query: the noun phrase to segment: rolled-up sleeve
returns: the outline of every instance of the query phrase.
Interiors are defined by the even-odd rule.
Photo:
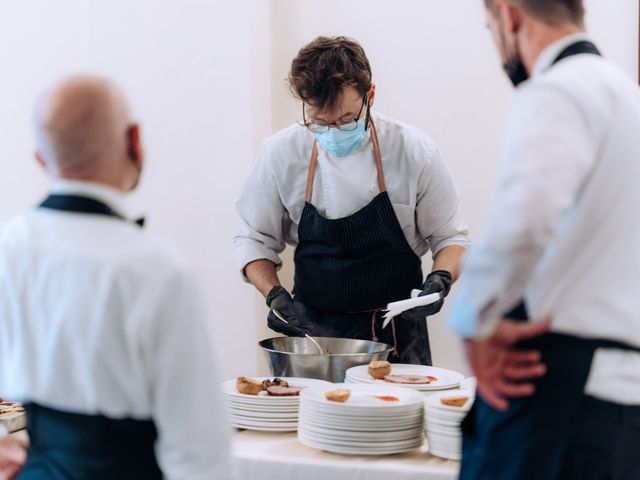
[[[418,197],[416,205],[416,219],[418,230],[423,238],[429,243],[433,256],[446,247],[452,245],[458,245],[466,247],[470,244],[467,224],[462,218],[460,212],[460,205],[458,193],[449,169],[438,150],[434,148],[430,153],[428,161],[420,174],[418,185]]]
[[[158,433],[157,455],[165,478],[172,480],[185,479],[202,480],[235,478],[230,459],[230,428],[227,421],[223,403],[210,323],[206,317],[198,284],[192,272],[186,270],[174,272],[166,282],[165,291],[143,339],[147,367],[150,372],[153,417]]]
[[[234,244],[237,266],[242,272],[247,264],[260,259],[265,259],[273,262],[278,269],[281,265],[280,253],[285,249],[285,231],[286,211],[280,196],[277,183],[269,164],[270,160],[268,145],[263,145],[254,168],[247,180],[236,203],[236,208],[240,218],[240,225],[238,233],[234,236]]]
[[[554,239],[563,216],[574,202],[581,186],[593,165],[596,150],[595,141],[578,103],[568,94],[549,87],[530,88],[516,96],[510,123],[511,127],[503,156],[502,172],[497,195],[493,202],[484,236],[470,251],[467,257],[449,319],[449,326],[462,337],[483,337],[489,335],[503,316],[520,302],[531,278],[547,247]]]

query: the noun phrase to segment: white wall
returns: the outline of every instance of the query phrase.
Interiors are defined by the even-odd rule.
[[[149,231],[166,238],[191,257],[205,286],[206,296],[217,332],[216,341],[221,359],[233,359],[222,364],[224,377],[253,372],[256,360],[255,337],[250,333],[256,328],[253,290],[241,283],[234,264],[231,238],[235,229],[234,199],[253,162],[253,120],[254,24],[268,24],[267,17],[258,21],[251,1],[231,2],[204,0],[163,1],[151,0],[57,0],[32,0],[28,2],[2,2],[0,8],[0,61],[4,67],[0,96],[0,220],[36,202],[45,192],[46,183],[32,160],[33,145],[30,128],[30,113],[36,95],[43,87],[62,75],[80,71],[106,74],[121,84],[132,101],[135,113],[142,125],[147,157],[147,166],[141,187],[134,201],[147,214]]]
[[[485,24],[483,2],[479,0],[396,0],[326,0],[319,2],[292,0],[273,0],[273,66],[272,91],[274,106],[273,127],[281,128],[300,118],[300,107],[290,96],[284,83],[290,63],[299,48],[318,35],[347,35],[358,39],[363,45],[370,59],[377,88],[376,109],[417,126],[432,136],[450,164],[461,193],[462,207],[474,237],[480,235],[496,181],[496,170],[501,136],[512,90],[501,69]],[[638,1],[630,0],[615,1],[616,8],[603,0],[586,0],[590,15],[588,25],[604,51],[636,78],[637,72]],[[467,371],[458,342],[444,324],[446,309],[429,321],[435,365]],[[285,270],[286,281],[291,284],[291,268]],[[425,268],[431,265],[427,258]]]
[[[31,110],[37,92],[63,74],[80,71],[102,73],[118,81],[128,93],[143,129],[148,161],[143,182],[134,202],[149,215],[149,231],[163,236],[186,252],[197,266],[218,333],[216,340],[225,377],[251,373],[262,361],[254,342],[272,334],[266,329],[264,300],[240,280],[233,261],[231,238],[235,229],[234,200],[253,162],[261,139],[299,118],[299,106],[290,98],[285,82],[290,62],[300,47],[318,34],[348,34],[360,40],[370,56],[378,89],[377,109],[422,128],[436,140],[452,167],[461,191],[462,203],[474,235],[479,235],[495,183],[495,165],[510,89],[501,73],[484,24],[481,0],[323,0],[240,0],[236,1],[206,0],[31,0],[27,2],[0,1],[0,63],[3,67],[0,107],[0,220],[34,203],[44,194],[47,185],[32,159]],[[637,1],[616,0],[616,8],[601,0],[586,1],[591,14],[589,26],[606,53],[633,75],[637,74]],[[430,321],[436,363],[454,368],[464,368],[457,341],[447,332],[441,314]],[[290,251],[284,281],[291,286]]]

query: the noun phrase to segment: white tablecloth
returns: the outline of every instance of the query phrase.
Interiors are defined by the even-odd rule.
[[[234,436],[233,442],[234,458],[240,480],[453,480],[458,478],[459,462],[437,458],[427,453],[426,445],[419,449],[403,454],[388,456],[349,456],[333,454],[306,447],[297,441],[296,433],[277,434],[248,431],[239,431]]]

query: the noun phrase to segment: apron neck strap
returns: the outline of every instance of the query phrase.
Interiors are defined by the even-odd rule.
[[[318,142],[314,140],[312,150],[307,180],[305,200],[306,202],[310,204],[313,190],[313,183],[317,164],[318,152]]]
[[[376,128],[373,120],[371,117],[369,121],[369,126],[371,134],[371,138],[375,160],[377,173],[377,178],[380,192],[386,192],[386,186],[378,137]],[[311,203],[315,173],[317,165],[318,153],[318,142],[314,141],[309,165],[306,189],[305,200],[307,203]]]
[[[386,185],[383,168],[381,153],[377,131],[373,119],[370,119],[369,126],[370,126],[373,149],[376,164],[378,184],[380,192],[386,192]]]

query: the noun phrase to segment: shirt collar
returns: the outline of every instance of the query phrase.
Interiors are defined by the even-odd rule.
[[[571,34],[560,39],[552,43],[544,49],[535,63],[533,68],[532,77],[542,74],[548,70],[553,64],[562,51],[571,45],[580,41],[591,41],[590,37],[585,32],[578,32],[580,33]]]
[[[88,197],[102,202],[110,207],[116,212],[128,218],[128,196],[114,188],[100,183],[63,179],[56,179],[51,182],[49,190],[51,194],[70,195],[75,195]]]

